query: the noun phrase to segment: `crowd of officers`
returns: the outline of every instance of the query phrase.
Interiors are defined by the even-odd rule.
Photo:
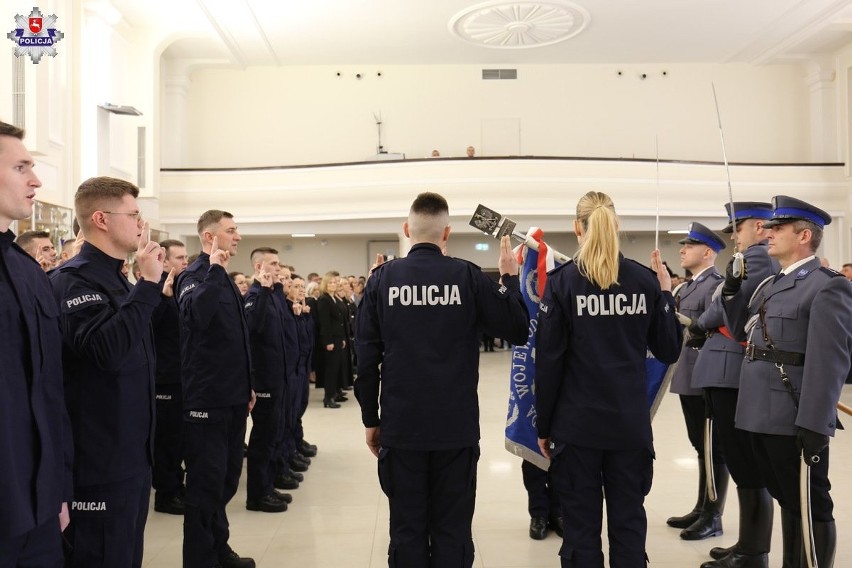
[[[833,567],[837,539],[828,477],[829,439],[840,425],[837,408],[842,386],[849,379],[852,348],[852,285],[842,274],[824,266],[816,254],[831,215],[809,203],[787,196],[775,196],[771,202],[737,202],[725,205],[730,223],[721,231],[730,235],[746,269],[738,270],[732,257],[723,276],[715,268],[716,255],[727,246],[717,234],[700,223],[692,223],[680,251],[681,266],[691,272],[693,278],[674,291],[677,310],[688,332],[671,382],[671,391],[679,395],[689,441],[696,451],[699,467],[698,498],[691,512],[666,520],[669,526],[681,529],[680,538],[695,541],[722,534],[722,518],[730,475],[736,485],[739,502],[739,537],[734,546],[709,550],[713,559],[702,564],[702,568],[767,568],[773,524],[773,498],[780,505],[782,534],[782,567],[795,568],[814,565],[807,558],[811,544],[820,568]],[[801,499],[800,476],[809,475],[810,502]]]
[[[0,566],[140,567],[142,562],[143,538],[153,484],[155,511],[184,515],[184,567],[252,568],[254,559],[242,558],[228,546],[229,528],[225,507],[237,491],[245,451],[247,460],[247,510],[284,512],[293,497],[277,489],[296,489],[318,448],[305,441],[301,421],[307,405],[315,337],[313,317],[305,302],[304,281],[282,266],[274,248],[253,251],[254,282],[244,299],[226,272],[231,257],[237,254],[240,235],[232,214],[212,209],[201,215],[197,227],[203,250],[190,265],[182,241],[148,242],[149,230],[140,213],[136,185],[104,176],[84,181],[74,196],[79,232],[58,257],[48,234],[29,230],[16,239],[10,223],[29,217],[40,184],[19,128],[0,122],[0,331],[6,344],[0,356],[4,387],[0,411],[0,451],[6,465],[0,475]],[[136,284],[128,281],[125,260],[135,254]],[[244,447],[248,413],[254,422],[246,453]]]

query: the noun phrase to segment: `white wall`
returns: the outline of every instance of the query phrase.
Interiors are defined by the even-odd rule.
[[[377,133],[373,113],[381,112],[383,123],[382,143],[386,150],[420,158],[439,148],[443,156],[463,156],[467,145],[487,148],[490,140],[482,140],[482,125],[498,119],[519,119],[520,154],[550,156],[655,157],[654,139],[657,135],[661,158],[720,161],[721,154],[711,81],[715,81],[731,161],[802,162],[810,160],[809,98],[804,66],[792,65],[756,67],[743,64],[720,65],[658,65],[660,71],[641,81],[637,75],[650,66],[530,65],[518,67],[518,80],[482,81],[480,65],[382,67],[379,79],[374,68],[298,67],[255,67],[244,70],[210,69],[193,72],[186,99],[186,131],[163,134],[183,140],[184,167],[232,167],[358,161],[376,153]],[[353,79],[356,72],[365,74],[362,80]]]

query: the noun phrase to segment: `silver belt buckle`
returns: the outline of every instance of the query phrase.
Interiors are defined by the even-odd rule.
[[[749,360],[752,361],[754,360],[754,354],[755,348],[754,344],[750,343],[749,343],[746,348],[746,355]]]

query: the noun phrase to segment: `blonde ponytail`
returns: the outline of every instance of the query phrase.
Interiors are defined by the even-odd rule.
[[[575,260],[581,274],[594,284],[605,290],[618,283],[619,253],[618,220],[611,197],[603,193],[593,191],[584,195],[577,204],[576,215],[577,221],[583,226],[584,236]]]

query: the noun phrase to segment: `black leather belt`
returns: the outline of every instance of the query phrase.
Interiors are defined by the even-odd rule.
[[[750,360],[759,360],[795,366],[800,366],[804,365],[805,353],[788,352],[772,349],[759,348],[752,344],[746,346],[746,357]]]

